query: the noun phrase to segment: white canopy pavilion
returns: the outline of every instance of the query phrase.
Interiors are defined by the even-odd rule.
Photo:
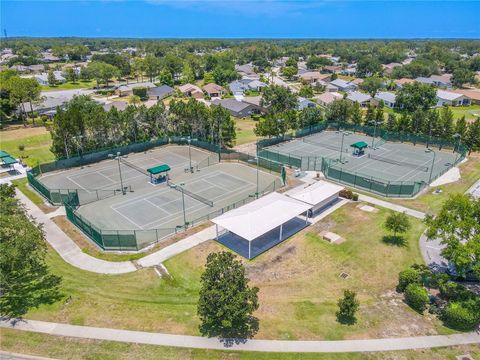
[[[283,241],[308,225],[308,211],[312,206],[304,202],[300,201],[279,193],[274,192],[241,207],[230,211],[212,220],[216,225],[217,235],[216,240],[249,260]],[[298,217],[305,212],[305,217]],[[223,228],[223,232],[219,232],[219,228]]]
[[[312,214],[323,211],[326,208],[332,205],[338,201],[340,191],[344,189],[343,187],[335,184],[320,180],[309,186],[293,193],[287,195],[292,198],[303,202],[311,205]]]

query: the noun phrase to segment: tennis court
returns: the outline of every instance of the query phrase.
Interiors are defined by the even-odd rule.
[[[371,177],[388,181],[403,182],[424,182],[429,183],[430,178],[434,179],[449,169],[456,161],[458,154],[450,150],[441,150],[435,147],[433,152],[429,152],[425,145],[394,142],[385,142],[379,138],[375,139],[372,146],[372,137],[357,133],[348,133],[344,136],[342,132],[332,131],[325,131],[308,136],[265,148],[272,152],[301,158],[302,170],[321,170],[321,157],[340,161],[331,166],[352,174]],[[361,156],[354,155],[351,145],[359,142],[364,142],[369,145],[365,150],[365,154]]]
[[[102,235],[103,248],[132,247],[139,249],[170,235],[187,225],[191,226],[255,199],[258,178],[258,190],[260,194],[270,192],[279,187],[278,175],[267,173],[250,165],[239,162],[218,162],[218,155],[205,150],[192,147],[167,145],[141,153],[130,154],[126,157],[106,160],[86,166],[48,173],[39,177],[40,181],[50,189],[81,189],[76,191],[80,205],[75,211],[75,223],[98,243],[90,229],[98,229]],[[166,163],[170,166],[169,181],[153,185],[146,169]],[[124,194],[120,191],[120,171],[122,176],[123,185],[126,190]],[[112,241],[108,234],[115,234]],[[118,247],[115,241],[123,236],[123,240],[118,240]]]

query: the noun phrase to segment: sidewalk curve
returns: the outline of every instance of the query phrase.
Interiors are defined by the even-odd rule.
[[[391,351],[450,346],[480,343],[480,334],[474,332],[449,335],[426,336],[359,340],[313,341],[254,340],[232,340],[224,343],[217,338],[207,338],[195,336],[178,335],[126,330],[81,326],[31,320],[19,321],[14,325],[10,322],[1,319],[0,327],[47,334],[52,335],[121,342],[190,348],[206,349],[269,352],[360,352]]]

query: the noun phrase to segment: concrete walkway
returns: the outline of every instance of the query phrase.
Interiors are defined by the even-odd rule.
[[[422,212],[408,208],[392,203],[375,198],[367,195],[359,194],[359,200],[383,207],[394,211],[407,213],[406,214],[419,219],[422,220],[425,218],[426,214]]]
[[[42,223],[45,234],[45,238],[54,249],[67,263],[80,269],[96,273],[107,274],[119,274],[132,272],[139,269],[134,263],[130,261],[116,262],[101,260],[84,253],[51,219],[54,216],[64,214],[63,208],[61,208],[54,213],[46,214],[41,210],[29,199],[20,191],[16,188],[16,196],[26,207],[29,214],[36,219],[37,223]],[[212,226],[151,254],[135,262],[141,267],[155,266],[170,258],[203,242],[215,238],[215,228]]]
[[[480,334],[475,332],[450,335],[427,336],[360,340],[314,341],[249,340],[242,340],[221,341],[216,338],[207,338],[195,336],[178,335],[114,329],[72,325],[30,320],[20,321],[15,324],[2,320],[0,323],[0,327],[8,328],[52,335],[132,343],[191,348],[223,350],[271,352],[323,352],[327,353],[342,352],[359,352],[390,351],[440,347],[480,343]]]

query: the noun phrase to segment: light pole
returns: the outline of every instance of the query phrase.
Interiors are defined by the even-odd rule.
[[[462,135],[458,133],[456,133],[451,137],[456,138],[458,138],[458,142],[457,143],[456,148],[455,150],[454,148],[454,153],[456,149],[456,151],[455,163],[457,162],[458,154],[459,154],[460,146]]]
[[[186,217],[185,200],[183,188],[184,184],[185,185],[184,183],[180,183],[180,184],[176,186],[180,186],[181,191],[182,195],[183,214],[184,220],[184,226],[186,229],[187,224]]]
[[[256,160],[256,191],[255,196],[256,194],[256,199],[260,198],[259,197],[259,158],[258,153],[257,151],[257,155],[255,159],[253,159],[253,160]],[[249,162],[253,162],[252,161],[252,159],[250,159]]]
[[[430,171],[429,180],[428,184],[430,185],[432,177],[434,165],[435,163],[436,153],[433,149],[429,148],[424,152],[429,153],[433,153],[433,156],[432,163]]]
[[[350,132],[345,131],[341,131],[342,136],[340,152],[340,159],[339,157],[340,163],[344,164],[343,163],[342,160],[343,148],[344,142],[344,138],[345,136],[349,136],[350,134]]]
[[[123,180],[121,170],[121,163],[120,165],[121,153],[117,151],[116,155],[112,154],[108,154],[108,157],[112,159],[116,159],[118,163],[119,174],[121,187],[122,194],[125,195],[125,192],[123,184]]]
[[[377,125],[379,125],[383,123],[378,121],[373,121],[374,125],[374,132],[372,140],[372,144],[371,148],[374,149],[374,143],[376,136],[376,131]]]
[[[187,137],[182,137],[181,140],[186,140],[188,143],[189,161],[189,171],[193,173],[192,163],[191,154],[191,140],[195,141],[198,139],[193,139],[189,136]]]

